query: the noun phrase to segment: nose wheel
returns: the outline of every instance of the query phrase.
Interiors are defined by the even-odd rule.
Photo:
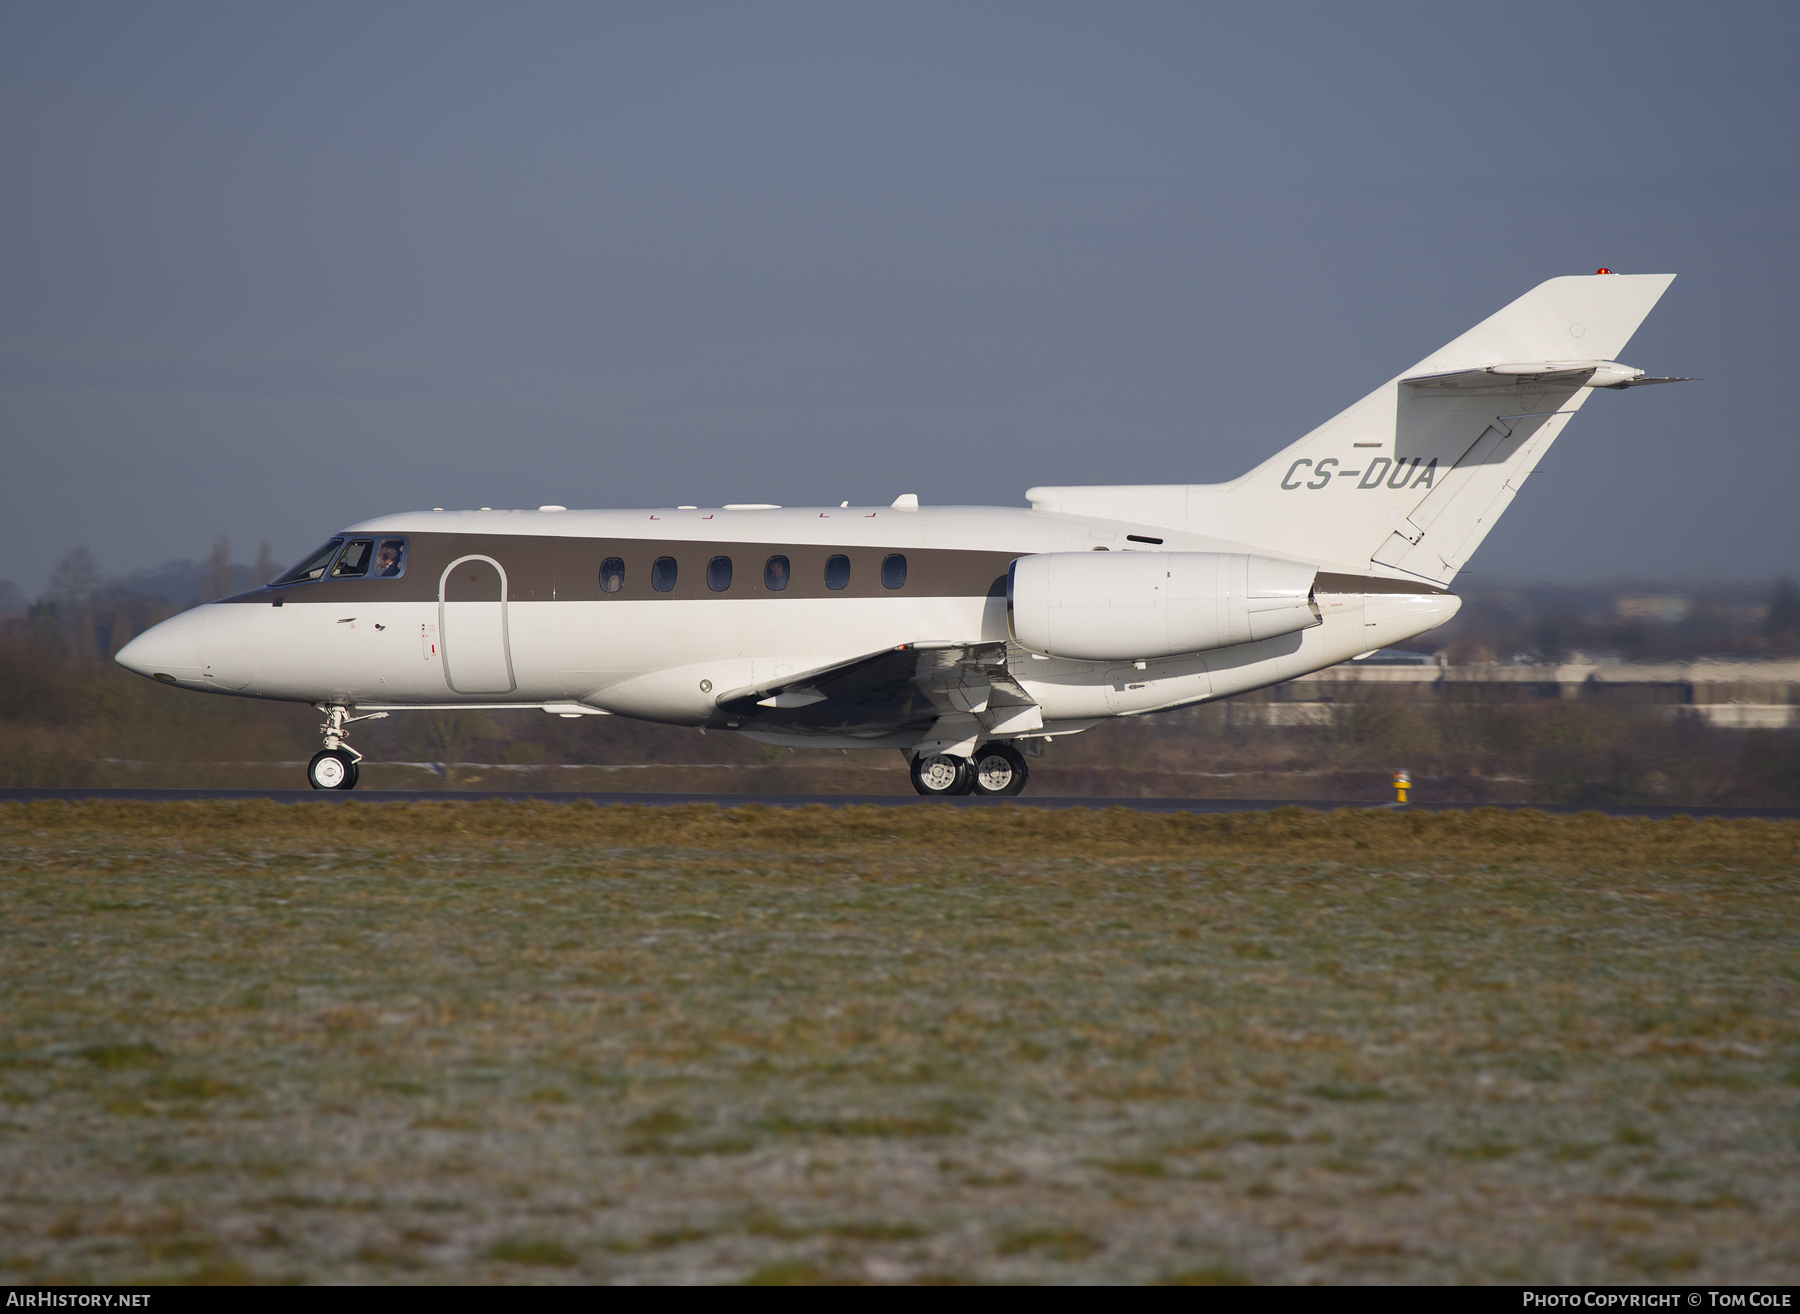
[[[348,790],[354,788],[359,778],[359,765],[347,748],[322,750],[312,758],[308,766],[308,779],[313,789],[325,789]]]
[[[346,704],[315,704],[327,716],[320,728],[326,746],[308,764],[308,781],[313,789],[349,790],[355,788],[359,778],[359,764],[364,756],[348,745],[346,727],[356,721],[386,718],[387,712],[378,712],[352,717]]]

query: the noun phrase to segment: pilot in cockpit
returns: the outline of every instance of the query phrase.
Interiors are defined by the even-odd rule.
[[[395,577],[401,574],[403,569],[404,545],[401,540],[385,540],[381,544],[376,556],[374,573],[375,577]]]

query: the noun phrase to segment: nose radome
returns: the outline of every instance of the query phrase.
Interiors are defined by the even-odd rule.
[[[130,641],[118,653],[115,660],[134,672],[170,683],[199,683],[203,675],[202,646],[203,622],[201,609],[194,609],[161,622]]]

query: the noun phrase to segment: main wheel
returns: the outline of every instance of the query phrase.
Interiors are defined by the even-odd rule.
[[[930,797],[951,797],[965,792],[968,784],[970,767],[967,759],[946,755],[923,756],[915,755],[911,768],[912,783],[919,794]]]
[[[987,743],[978,749],[973,760],[972,771],[973,793],[986,796],[1013,796],[1020,793],[1028,782],[1029,771],[1023,756],[1008,743]]]
[[[319,751],[308,764],[308,779],[313,789],[349,790],[355,788],[359,775],[357,761],[344,749],[328,750]]]

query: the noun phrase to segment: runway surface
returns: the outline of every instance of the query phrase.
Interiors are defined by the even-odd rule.
[[[1259,812],[1292,807],[1321,811],[1356,809],[1444,811],[1466,810],[1475,805],[1423,802],[1403,804],[1338,800],[1039,797],[992,798],[972,796],[934,800],[915,795],[769,795],[710,793],[638,793],[450,791],[358,791],[48,788],[44,789],[0,789],[0,802],[115,800],[172,802],[265,800],[287,804],[404,803],[440,801],[533,801],[560,804],[667,806],[706,804],[724,807],[883,806],[995,807],[1022,806],[1054,810],[1122,808],[1142,812],[1189,813]],[[1489,805],[1510,811],[1533,809],[1549,813],[1572,814],[1591,811],[1610,816],[1660,818],[1679,816],[1785,820],[1800,819],[1800,809],[1654,806],[1588,807],[1572,805],[1500,805]]]

